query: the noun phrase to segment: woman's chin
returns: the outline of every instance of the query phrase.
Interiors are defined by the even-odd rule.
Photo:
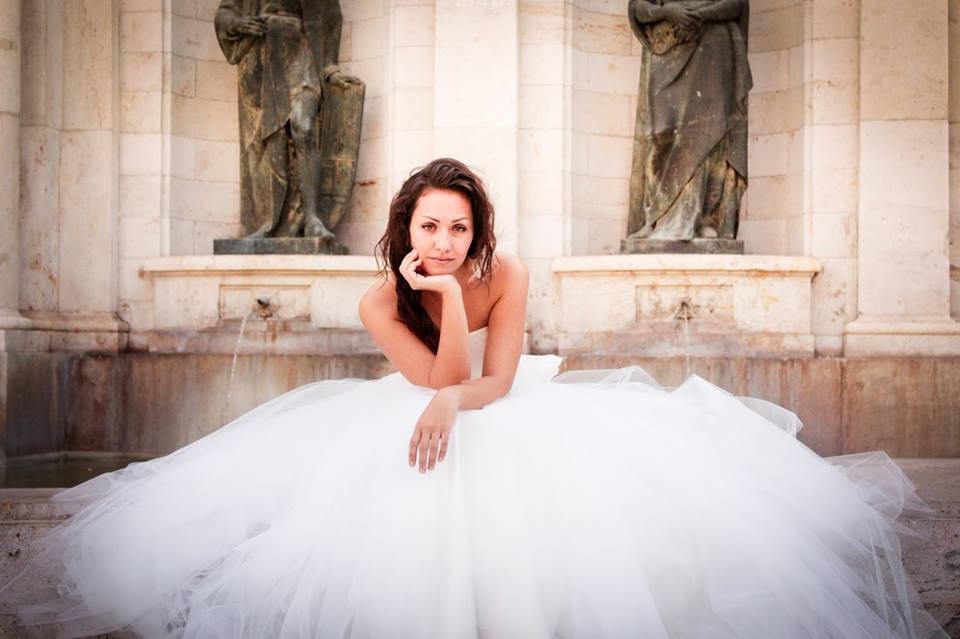
[[[447,264],[433,263],[425,263],[423,269],[427,275],[433,275],[454,274],[462,264],[462,262],[451,261]]]

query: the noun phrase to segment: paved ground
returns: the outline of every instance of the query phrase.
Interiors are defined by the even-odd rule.
[[[926,540],[908,543],[904,548],[905,562],[924,603],[953,639],[960,639],[960,459],[932,460],[900,459],[898,463],[916,484],[920,496],[936,510],[934,518],[917,522],[917,528],[927,536]],[[47,497],[58,489],[7,489],[0,492],[0,583],[4,583],[22,568],[28,543],[57,523]],[[55,628],[29,629],[19,626],[10,611],[0,608],[0,637],[15,639],[50,639],[62,636]]]

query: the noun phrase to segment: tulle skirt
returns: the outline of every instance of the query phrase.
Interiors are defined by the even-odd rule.
[[[694,375],[676,389],[663,389],[638,369],[568,373],[552,380],[557,358],[524,356],[515,386],[508,395],[481,410],[460,412],[446,460],[424,475],[407,464],[407,448],[414,424],[433,394],[393,374],[374,381],[342,380],[317,382],[288,392],[170,455],[95,478],[54,496],[58,509],[73,516],[42,539],[25,571],[0,592],[0,601],[15,602],[25,624],[60,622],[70,637],[129,628],[149,638],[481,638],[862,639],[946,637],[922,607],[902,567],[899,536],[911,533],[897,518],[924,508],[904,474],[882,453],[821,459],[796,440],[797,418],[773,404],[732,395]]]

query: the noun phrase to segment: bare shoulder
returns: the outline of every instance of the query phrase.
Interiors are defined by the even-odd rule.
[[[491,283],[493,287],[505,292],[509,289],[519,286],[526,287],[529,277],[529,272],[527,266],[518,256],[507,253],[497,252],[495,256],[493,275]]]
[[[368,328],[372,322],[393,319],[396,313],[397,296],[395,286],[390,278],[378,277],[376,281],[363,293],[360,299],[358,308],[361,320]]]

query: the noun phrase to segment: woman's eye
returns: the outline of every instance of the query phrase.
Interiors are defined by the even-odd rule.
[[[432,223],[429,223],[422,225],[422,228],[426,230],[431,230],[435,227],[434,226]]]
[[[455,227],[455,230],[459,232],[464,232],[467,230],[465,226],[459,225]]]

